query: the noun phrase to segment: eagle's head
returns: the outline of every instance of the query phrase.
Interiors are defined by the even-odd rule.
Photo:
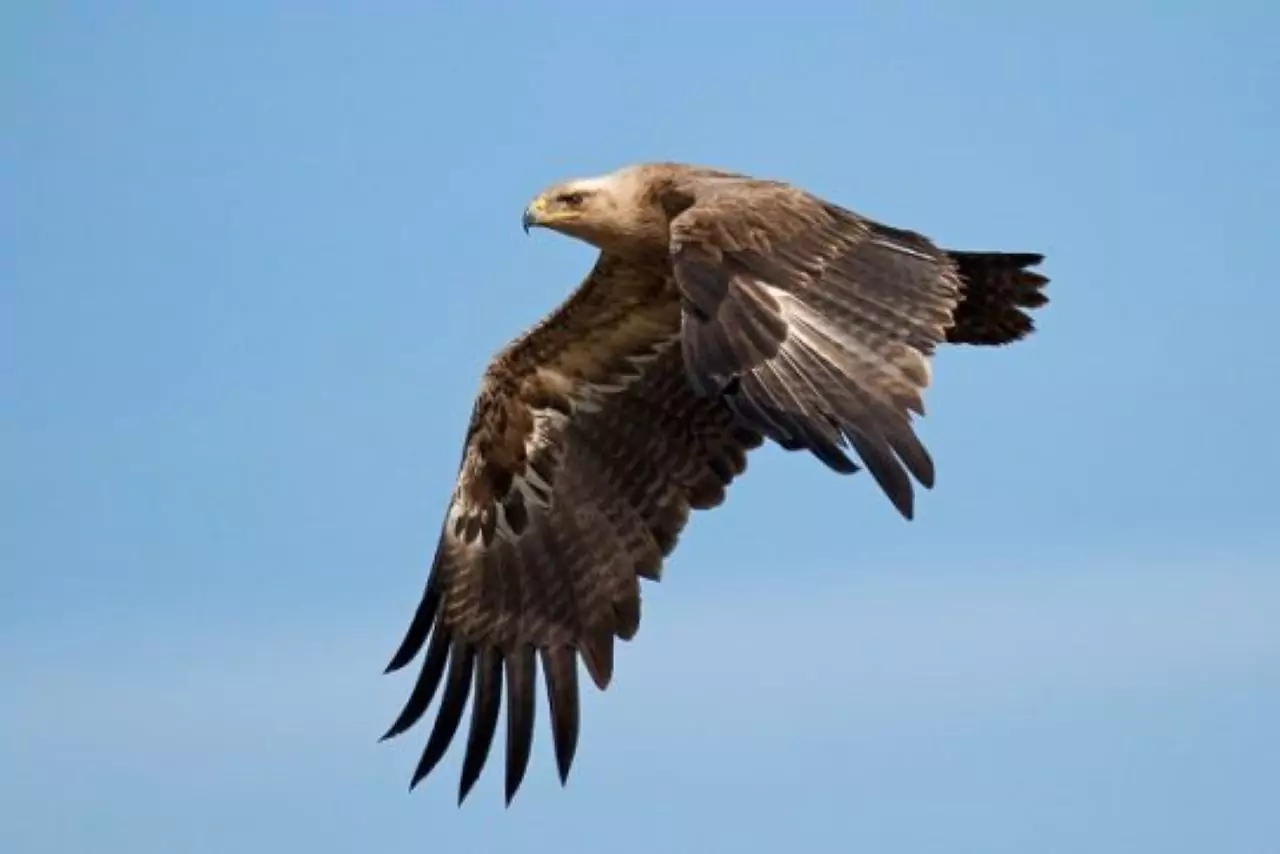
[[[526,232],[533,227],[547,228],[574,237],[603,250],[625,253],[645,248],[665,248],[668,236],[666,219],[660,206],[653,202],[647,174],[643,167],[628,167],[603,175],[560,182],[539,193],[526,207],[522,217],[522,225]]]

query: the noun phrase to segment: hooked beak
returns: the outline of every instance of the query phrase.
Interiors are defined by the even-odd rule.
[[[531,202],[526,208],[523,213],[521,223],[524,232],[527,234],[532,227],[536,227],[542,225],[542,217],[545,211],[546,205],[545,201],[540,197]]]

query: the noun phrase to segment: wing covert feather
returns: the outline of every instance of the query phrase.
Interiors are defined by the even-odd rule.
[[[934,484],[934,463],[914,432],[910,415],[924,413],[923,393],[930,381],[929,358],[945,336],[961,291],[952,260],[923,236],[882,225],[785,184],[744,178],[698,179],[678,189],[687,202],[671,220],[671,259],[683,306],[682,346],[691,383],[704,395],[721,394],[747,422],[787,449],[808,449],[834,470],[851,473],[858,467],[842,450],[851,446],[903,516],[913,516],[914,496],[910,475],[927,488]]]

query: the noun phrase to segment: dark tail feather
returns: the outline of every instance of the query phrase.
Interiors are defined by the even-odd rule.
[[[1025,253],[969,252],[948,250],[948,255],[955,263],[964,285],[964,295],[955,312],[954,325],[947,332],[947,342],[990,346],[1007,344],[1025,337],[1034,330],[1034,321],[1028,312],[1046,304],[1048,299],[1043,290],[1049,278],[1026,268],[1037,265],[1044,259],[1041,254]]]

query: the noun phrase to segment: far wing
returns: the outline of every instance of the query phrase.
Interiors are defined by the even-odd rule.
[[[553,317],[498,357],[485,375],[472,417],[458,478],[422,601],[388,671],[404,667],[425,647],[422,669],[403,711],[384,738],[414,726],[443,684],[440,706],[412,783],[416,784],[436,767],[454,737],[470,697],[471,714],[458,797],[465,798],[486,763],[505,692],[507,707],[505,794],[509,803],[524,778],[533,738],[537,666],[542,666],[559,775],[564,782],[573,760],[579,732],[578,657],[600,690],[612,679],[614,638],[631,639],[640,620],[639,577],[657,579],[692,509],[713,507],[723,499],[725,488],[744,469],[746,451],[762,443],[759,434],[741,426],[721,400],[698,397],[687,384],[678,343],[679,309],[673,298],[663,303],[605,259],[576,295]]]
[[[690,379],[705,394],[720,392],[747,421],[786,448],[807,448],[838,472],[857,470],[841,448],[850,444],[901,513],[909,519],[913,513],[913,489],[907,471],[928,488],[933,484],[935,466],[911,426],[911,412],[924,414],[923,393],[930,380],[929,358],[945,334],[960,296],[960,283],[947,255],[919,234],[886,227],[784,184],[736,178],[702,178],[682,190],[691,201],[671,222],[671,250],[675,276],[684,301],[683,346]]]

